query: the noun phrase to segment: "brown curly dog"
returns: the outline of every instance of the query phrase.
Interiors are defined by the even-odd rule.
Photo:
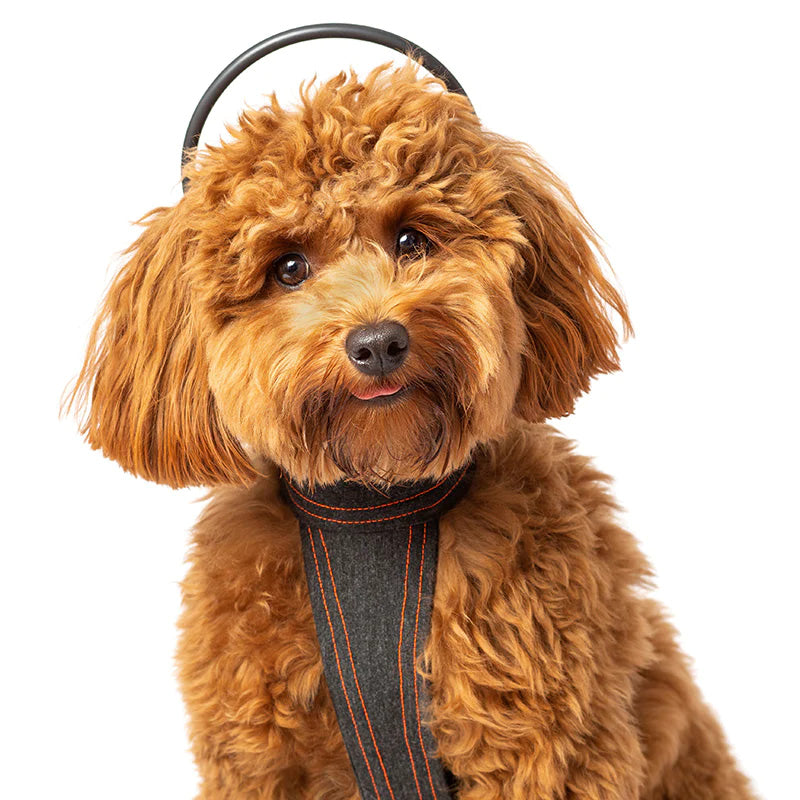
[[[484,130],[469,103],[408,63],[400,69],[378,68],[363,81],[341,73],[287,111],[276,103],[243,114],[231,141],[198,153],[187,168],[191,188],[176,205],[153,210],[106,296],[72,400],[85,408],[84,430],[90,443],[136,475],[172,486],[213,486],[212,498],[197,525],[184,592],[178,663],[204,799],[311,798],[334,800],[362,797],[325,673],[303,562],[300,527],[280,485],[285,475],[308,489],[357,480],[374,488],[439,481],[474,461],[469,491],[440,520],[436,585],[427,638],[419,650],[413,687],[428,686],[429,704],[423,724],[461,800],[500,798],[736,800],[753,796],[710,709],[703,703],[661,608],[645,596],[650,570],[632,535],[618,526],[607,478],[544,421],[568,414],[593,377],[618,368],[616,314],[625,333],[630,325],[622,299],[600,271],[597,241],[565,186],[527,147]],[[376,798],[428,797],[427,777],[405,794],[375,773]],[[415,743],[417,728],[404,718],[402,729]],[[373,338],[352,343],[352,333],[366,328]]]

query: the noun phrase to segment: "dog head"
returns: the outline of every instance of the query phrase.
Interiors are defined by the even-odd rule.
[[[90,443],[134,473],[175,487],[251,481],[259,458],[270,459],[298,479],[325,482],[347,475],[385,482],[441,476],[463,463],[477,444],[501,436],[515,414],[536,422],[569,413],[593,376],[617,368],[617,335],[608,314],[612,308],[628,326],[624,302],[600,271],[596,239],[566,188],[527,147],[484,130],[465,97],[445,92],[411,62],[399,69],[378,68],[363,81],[343,73],[311,92],[302,89],[299,107],[287,111],[276,103],[242,115],[230,141],[199,153],[187,169],[191,187],[176,205],[152,211],[106,296],[73,397],[85,406],[84,430]]]

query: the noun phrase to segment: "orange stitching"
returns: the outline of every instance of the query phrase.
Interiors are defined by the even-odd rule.
[[[357,521],[343,521],[318,515],[311,512],[294,503],[303,513],[320,520],[337,523],[343,525],[355,525],[386,522],[394,520],[430,509],[444,501],[450,493],[452,493],[461,481],[466,473],[466,468],[454,484],[440,499],[428,506],[391,517],[379,518]]]
[[[422,588],[422,580],[427,530],[427,523],[424,523],[422,548],[418,592],[418,598],[415,623],[413,650],[413,662],[415,666],[414,673],[414,687],[418,734],[425,762],[431,790],[434,800],[438,800],[433,784],[430,767],[424,743],[422,739],[417,678],[416,664],[417,642],[417,637]]]
[[[316,506],[330,510],[341,511],[363,511],[374,510],[410,501],[428,493],[441,486],[447,479],[447,475],[437,484],[429,488],[409,497],[377,505],[364,507],[340,507],[330,506],[313,500],[302,493],[291,484],[287,482],[287,484],[292,491],[304,500]]]
[[[422,797],[414,761],[408,737],[405,711],[404,696],[403,675],[401,653],[405,611],[407,597],[408,583],[408,575],[412,537],[412,526],[409,526],[409,533],[404,584],[404,594],[401,612],[399,644],[398,645],[398,665],[400,682],[399,683],[404,735],[410,761],[419,798],[422,800]]]
[[[338,594],[327,547],[322,531],[318,529],[321,542],[325,551],[326,559],[336,601],[345,635],[349,656],[355,682],[362,707],[372,739],[373,744],[381,766],[391,797],[394,800],[394,796],[383,761],[374,734],[361,691],[354,662],[348,633],[342,609],[339,601]]]
[[[309,526],[308,531],[312,549],[318,580],[329,627],[341,683],[355,732],[377,797],[380,798],[376,783],[357,727],[342,673],[332,622],[330,616],[323,586],[312,533]]]

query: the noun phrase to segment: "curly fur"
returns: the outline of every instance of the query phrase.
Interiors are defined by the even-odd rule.
[[[448,93],[410,63],[399,70],[376,69],[362,81],[343,73],[315,90],[302,89],[299,108],[286,110],[276,102],[243,114],[230,142],[197,154],[187,169],[191,189],[174,207],[154,210],[107,294],[73,398],[87,408],[83,427],[90,443],[137,475],[174,486],[205,485],[217,488],[197,527],[186,581],[178,661],[204,800],[275,798],[355,799],[358,793],[327,690],[303,573],[297,522],[277,494],[279,468],[311,484],[352,477],[375,483],[441,477],[475,456],[478,470],[468,496],[441,520],[439,563],[431,632],[417,669],[431,685],[431,725],[443,763],[457,776],[461,800],[501,798],[738,800],[753,797],[710,710],[703,704],[661,609],[645,595],[649,570],[631,535],[617,526],[606,478],[543,421],[569,413],[594,376],[619,368],[613,313],[629,326],[624,301],[602,273],[597,241],[566,188],[528,147],[484,130],[465,98]],[[354,326],[385,319],[401,322],[413,345],[395,378],[410,390],[398,404],[377,408],[353,396],[377,380],[358,373],[347,360],[342,341]],[[268,265],[293,250],[307,254],[313,275],[297,292],[275,283]],[[434,248],[421,258],[394,258],[396,231],[408,225],[427,235]]]

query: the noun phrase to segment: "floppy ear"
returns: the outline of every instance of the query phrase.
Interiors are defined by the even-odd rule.
[[[578,397],[587,389],[593,376],[619,369],[617,350],[618,336],[608,312],[613,309],[620,317],[625,335],[631,331],[624,300],[603,275],[598,262],[603,256],[595,234],[577,207],[567,187],[524,145],[503,139],[500,146],[504,177],[508,189],[507,200],[514,214],[522,222],[522,268],[515,278],[515,294],[527,328],[527,341],[516,411],[527,419],[537,422],[571,413]]]
[[[85,411],[81,428],[91,445],[135,474],[174,487],[251,481],[255,474],[239,443],[222,427],[208,381],[206,360],[198,324],[192,309],[185,267],[192,234],[185,205],[182,201],[172,208],[157,208],[139,222],[147,227],[126,253],[130,258],[111,284],[90,337],[87,355],[70,400]]]

